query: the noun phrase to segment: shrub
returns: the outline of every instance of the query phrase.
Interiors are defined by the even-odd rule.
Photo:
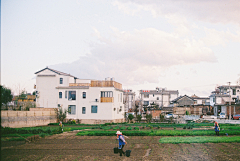
[[[134,127],[135,130],[139,130],[139,127]]]
[[[130,115],[129,113],[128,118],[132,124],[132,121],[134,117],[131,113]]]
[[[127,127],[123,126],[119,129],[121,130],[125,130],[126,128]]]
[[[113,130],[116,130],[121,128],[118,126],[114,127]]]
[[[140,122],[142,118],[142,115],[137,115],[137,121]]]
[[[150,114],[146,114],[147,123],[150,123],[152,119],[152,115]]]
[[[126,130],[132,130],[132,127],[130,126],[126,128],[128,129]]]
[[[164,115],[160,114],[160,122],[163,122],[164,120]]]

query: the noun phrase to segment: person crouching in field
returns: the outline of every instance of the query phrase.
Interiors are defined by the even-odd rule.
[[[219,136],[219,134],[220,128],[218,123],[216,121],[215,123],[215,131],[217,136]]]
[[[125,152],[123,150],[124,145],[128,143],[125,141],[123,134],[122,136],[122,132],[118,131],[117,132],[116,135],[117,133],[117,138],[119,141],[119,145],[118,149],[119,149],[120,156],[122,156],[123,153],[125,156]]]

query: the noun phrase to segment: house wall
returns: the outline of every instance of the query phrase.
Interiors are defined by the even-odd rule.
[[[151,111],[152,117],[153,118],[159,118],[161,113],[161,110],[153,110]]]
[[[69,89],[60,89],[58,90],[64,93],[64,97],[62,99],[58,99],[58,102],[63,108],[64,109],[68,110],[68,106],[71,105],[75,105],[76,107],[76,113],[75,115],[69,114],[67,114],[67,118],[70,119],[78,119],[85,120],[83,119],[96,120],[110,120],[123,119],[124,117],[123,93],[122,91],[118,91],[113,87],[91,87],[88,89],[73,89],[75,88]],[[113,93],[113,102],[101,102],[101,91],[112,91]],[[76,91],[76,100],[68,100],[68,98],[65,98],[65,91]],[[97,113],[91,113],[91,106],[95,104],[98,108],[97,109]],[[86,107],[86,112],[84,115],[82,112],[82,107]],[[86,98],[83,98],[83,92],[86,92]],[[96,103],[96,99],[98,100]]]
[[[30,107],[30,111],[1,111],[1,126],[6,127],[16,128],[27,127],[31,127],[48,125],[50,123],[57,123],[56,114],[54,110],[55,109],[48,110],[50,109],[45,110],[43,107],[41,110],[31,110],[31,108]]]
[[[195,104],[193,103],[195,102],[190,99],[186,97],[184,97],[178,100],[178,106],[189,106]]]

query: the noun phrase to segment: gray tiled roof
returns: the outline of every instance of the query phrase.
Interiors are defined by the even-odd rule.
[[[66,76],[70,76],[76,78],[78,77],[76,77],[66,73],[55,70],[47,67],[35,73],[36,74],[37,74],[43,71],[48,69],[49,70],[57,74]]]

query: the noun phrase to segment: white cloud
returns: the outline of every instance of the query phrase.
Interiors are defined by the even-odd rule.
[[[149,28],[141,30],[135,30],[132,32],[124,32],[120,31],[116,28],[112,28],[112,36],[108,38],[103,37],[95,28],[94,30],[98,39],[99,43],[92,44],[91,54],[85,56],[81,56],[78,60],[71,64],[63,64],[56,66],[58,70],[61,66],[62,71],[74,71],[71,74],[81,78],[100,79],[104,79],[106,77],[115,77],[118,81],[127,85],[146,82],[154,83],[158,83],[159,77],[164,75],[165,70],[169,67],[177,65],[193,64],[203,62],[215,62],[215,57],[213,51],[209,48],[205,47],[201,41],[185,39],[180,38],[174,34],[170,34],[153,28]]]
[[[229,1],[221,0],[193,0],[195,1],[183,0],[179,1],[175,0],[139,0],[118,0],[113,4],[118,5],[119,9],[125,12],[126,13],[132,13],[131,10],[134,3],[137,6],[138,10],[133,11],[135,14],[140,11],[140,9],[150,11],[154,17],[158,15],[180,15],[186,17],[193,18],[191,19],[196,19],[207,22],[216,23],[224,23],[222,24],[230,23],[234,23],[240,25],[239,17],[240,13],[240,1],[238,0],[227,0]]]

